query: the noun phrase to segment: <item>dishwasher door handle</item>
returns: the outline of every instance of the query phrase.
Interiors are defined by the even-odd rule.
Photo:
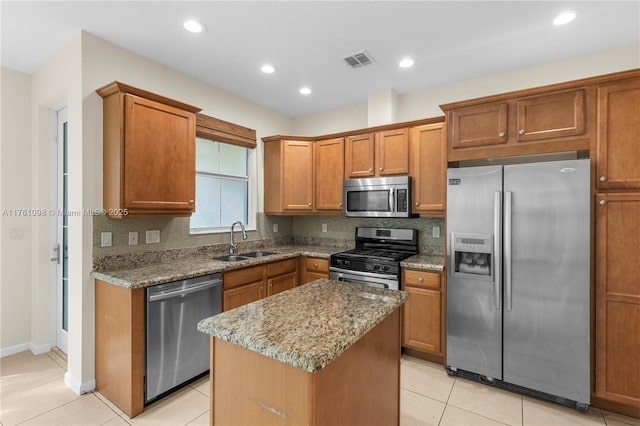
[[[174,291],[166,292],[161,293],[153,295],[149,295],[148,302],[154,302],[168,299],[173,298],[181,297],[185,295],[204,290],[210,288],[222,285],[222,280],[217,280],[209,281],[202,284],[186,288],[182,288]]]

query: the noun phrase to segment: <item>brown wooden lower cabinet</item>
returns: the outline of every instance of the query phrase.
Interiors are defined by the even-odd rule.
[[[216,425],[246,424],[277,425],[398,425],[400,420],[400,367],[400,315],[397,309],[322,370],[312,373],[230,343],[211,337],[211,424]]]
[[[95,280],[95,363],[96,389],[129,416],[133,417],[143,412],[144,408],[144,370],[145,366],[144,333],[145,322],[144,311],[144,289],[130,289]]]
[[[596,242],[596,361],[595,393],[592,405],[640,418],[640,261],[640,193],[609,193],[597,195],[596,212],[597,229]]]
[[[430,272],[421,270],[403,269],[402,274],[402,289],[409,294],[409,298],[402,308],[403,314],[402,345],[406,353],[436,362],[444,363],[445,319],[445,292],[442,283],[442,274],[438,272]]]
[[[301,258],[301,267],[299,285],[305,284],[320,279],[329,279],[329,259],[312,257],[302,256]]]

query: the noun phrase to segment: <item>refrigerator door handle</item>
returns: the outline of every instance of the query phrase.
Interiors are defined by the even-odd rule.
[[[502,194],[500,191],[496,191],[494,195],[494,257],[492,265],[494,276],[494,306],[496,310],[501,310],[500,296],[502,276],[501,271],[501,251],[502,207]]]
[[[505,235],[504,240],[504,258],[505,278],[504,276],[505,284],[505,301],[504,303],[506,311],[512,311],[512,284],[511,280],[512,270],[512,236],[511,232],[512,228],[512,192],[508,191],[505,194],[505,204],[504,208],[505,212],[505,222],[504,231]]]

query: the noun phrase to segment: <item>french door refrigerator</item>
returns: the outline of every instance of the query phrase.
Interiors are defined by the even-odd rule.
[[[590,402],[590,164],[587,159],[551,162],[449,169],[447,183],[448,274],[447,281],[447,341],[446,360],[448,373],[464,376],[548,399],[585,410]]]

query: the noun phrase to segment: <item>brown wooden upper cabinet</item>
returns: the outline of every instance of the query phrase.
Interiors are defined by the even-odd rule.
[[[405,175],[409,173],[409,128],[404,128],[349,136],[345,140],[345,178],[356,178],[395,175]]]
[[[447,159],[445,122],[413,127],[410,130],[410,173],[412,177],[413,193],[413,204],[412,209],[414,213],[430,213],[437,212],[444,215],[446,194],[446,179]]]
[[[448,121],[448,161],[455,161],[472,159],[589,149],[589,129],[588,125],[589,87],[580,87],[543,93],[532,90],[445,105],[440,106],[446,112]]]
[[[195,208],[195,140],[196,126],[195,113],[201,109],[117,82],[114,82],[95,91],[103,98],[103,207],[109,218],[138,217],[167,217],[190,216]]]
[[[597,189],[640,189],[640,77],[612,83],[600,85],[597,90],[597,178]]]
[[[315,174],[314,178],[315,196],[314,211],[333,211],[341,212],[342,208],[342,190],[344,170],[344,137],[330,139],[320,140],[314,143],[314,164]]]
[[[275,140],[264,144],[264,197],[265,213],[272,214],[296,212],[311,212],[313,208],[313,142],[301,140]]]

